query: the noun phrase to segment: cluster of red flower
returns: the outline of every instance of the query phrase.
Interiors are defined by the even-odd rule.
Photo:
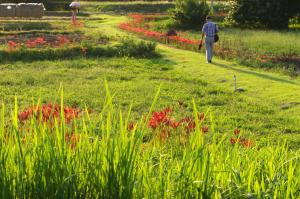
[[[48,41],[44,38],[46,37],[38,37],[34,39],[29,40],[24,43],[22,42],[18,43],[14,41],[8,41],[7,44],[7,51],[11,52],[12,51],[16,50],[19,47],[26,46],[24,47],[30,48],[45,47],[43,46],[59,47],[64,45],[70,43],[70,39],[68,37],[64,36],[59,36],[54,40]]]
[[[70,124],[73,119],[78,118],[79,114],[82,111],[79,109],[68,107],[63,107],[63,111],[61,108],[62,107],[56,104],[48,104],[46,105],[29,107],[20,113],[19,112],[18,118],[20,122],[25,122],[31,118],[31,117],[35,117],[37,120],[41,120],[44,122],[48,122],[52,123],[54,119],[59,119],[62,111],[64,115],[65,121],[65,123]]]
[[[144,24],[144,22],[145,16],[140,14],[132,14],[128,16],[132,18],[132,21],[128,23],[122,23],[118,25],[120,29],[139,34],[146,37],[153,39],[160,42],[172,42],[177,44],[178,45],[193,45],[193,47],[197,47],[199,43],[199,41],[181,37],[179,36],[166,36],[166,34],[161,32],[153,31],[148,29],[146,24]]]
[[[174,111],[170,108],[166,108],[158,112],[153,112],[152,116],[149,121],[148,126],[150,128],[154,130],[159,130],[164,137],[169,137],[171,134],[171,129],[175,130],[179,128],[183,128],[187,134],[191,133],[191,132],[195,131],[196,125],[196,124],[195,120],[191,117],[186,117],[178,121],[171,117],[171,115],[170,114]],[[208,126],[204,124],[201,128],[201,132],[204,134],[208,132],[209,130]],[[199,121],[202,123],[205,118],[205,117],[204,113],[199,113],[198,116]]]
[[[246,148],[249,148],[253,146],[253,142],[251,140],[244,138],[238,136],[240,135],[240,129],[235,129],[234,132],[235,135],[239,137],[235,137],[237,138],[232,138],[230,139],[230,143],[234,145],[236,144],[240,144],[242,146]]]
[[[134,26],[130,23],[123,23],[119,25],[119,28],[123,30],[129,31],[135,33],[142,34],[144,36],[150,37],[158,40],[162,39],[163,36],[165,36],[165,34],[159,32],[148,30],[144,28],[140,27],[136,27]]]
[[[13,41],[8,41],[7,44],[7,51],[10,52],[15,50],[17,46],[17,43]]]
[[[58,36],[57,39],[58,44],[63,45],[68,43],[71,41],[65,36]]]
[[[44,37],[39,37],[33,40],[28,40],[26,43],[26,47],[29,48],[34,48],[38,46],[41,46],[47,43],[48,42],[46,42]]]

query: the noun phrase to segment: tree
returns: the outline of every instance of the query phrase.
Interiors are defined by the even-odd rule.
[[[288,28],[289,19],[299,13],[299,4],[298,0],[234,0],[231,7],[232,8],[229,14],[229,18],[237,24],[241,26],[250,27],[254,27],[276,29],[283,29]]]
[[[205,21],[206,16],[208,15],[210,10],[208,5],[205,0],[176,0],[175,5],[175,9],[171,12],[172,14],[172,18],[176,20],[179,24],[185,27],[190,27],[201,26]]]

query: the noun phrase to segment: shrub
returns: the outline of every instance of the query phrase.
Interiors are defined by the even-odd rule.
[[[144,41],[142,40],[138,41],[134,41],[136,40],[125,38],[118,46],[117,44],[118,53],[120,56],[124,56],[143,57],[147,57],[155,55],[155,53],[156,43],[152,42]]]
[[[240,26],[245,27],[250,27],[254,28],[258,27],[260,28],[281,29],[288,28],[289,20],[294,15],[300,11],[296,7],[297,4],[295,0],[233,0],[231,8],[228,19],[233,22]]]
[[[208,15],[210,10],[208,5],[205,0],[176,0],[175,7],[175,9],[171,11],[171,15],[174,20],[180,25],[183,27],[190,27],[201,26],[204,24],[206,16]]]

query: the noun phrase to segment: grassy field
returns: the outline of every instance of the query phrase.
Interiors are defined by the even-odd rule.
[[[0,185],[2,198],[180,198],[296,198],[300,196],[299,150],[300,140],[299,94],[300,80],[278,73],[249,68],[233,62],[226,61],[216,58],[213,64],[206,64],[204,54],[172,48],[159,44],[156,49],[157,55],[140,58],[136,56],[88,56],[63,57],[55,61],[50,57],[42,61],[38,59],[29,61],[8,61],[0,64],[0,100],[3,104],[0,117]],[[127,37],[128,33],[118,30],[118,24],[128,20],[123,16],[96,14],[79,18],[85,22],[83,26],[75,29],[61,24],[68,24],[67,18],[52,17],[45,18],[45,22],[50,24],[49,34],[59,34],[63,31],[67,34],[78,32],[94,39],[102,35],[109,37],[109,45],[117,45],[121,42],[120,38]],[[81,117],[70,124],[66,124],[59,119],[50,124],[41,122],[37,119],[30,119],[25,123],[19,123],[17,114],[38,101],[42,104],[55,103],[73,107],[83,110]],[[154,130],[148,128],[148,121],[153,111],[158,111],[170,106],[173,110],[172,120],[190,116],[195,119],[195,133],[186,133],[183,126],[175,130],[162,126]],[[237,78],[237,86],[243,88],[246,92],[233,92],[233,78],[235,74]],[[243,139],[251,140],[251,146],[246,148],[238,143]],[[2,30],[1,35],[17,34],[23,31],[8,31]],[[198,119],[197,112],[205,113],[205,119]],[[27,30],[45,34],[44,30]],[[204,123],[208,128],[208,132],[203,133]],[[237,136],[233,132],[237,129],[241,131]],[[135,36],[130,35],[136,41],[140,40]],[[4,41],[1,50],[6,49]],[[60,119],[65,115],[60,111]],[[129,124],[134,124],[133,128],[128,128]]]

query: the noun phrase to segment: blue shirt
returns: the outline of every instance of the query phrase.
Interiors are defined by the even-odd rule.
[[[203,25],[202,32],[205,33],[206,36],[209,37],[214,37],[214,36],[218,31],[217,25],[214,23],[210,21],[209,21]]]

